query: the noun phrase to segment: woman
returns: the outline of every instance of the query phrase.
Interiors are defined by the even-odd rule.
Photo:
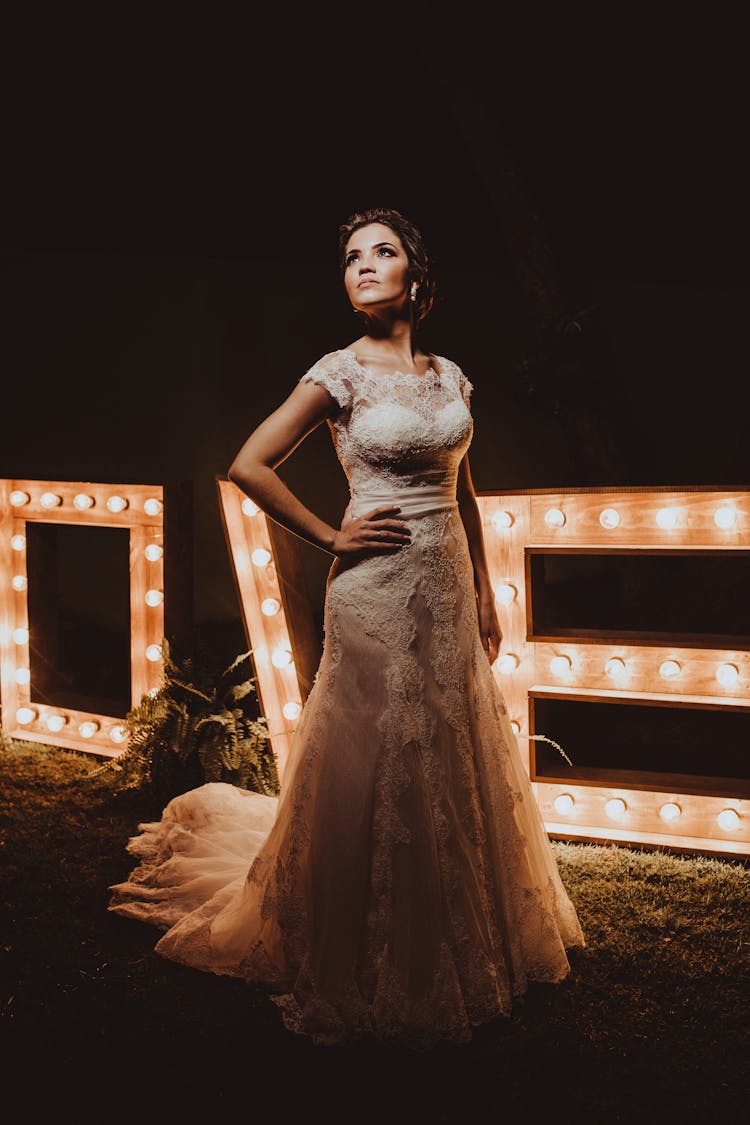
[[[129,881],[114,888],[111,909],[145,919],[167,930],[155,947],[162,955],[212,972],[232,975],[269,989],[288,1027],[329,1045],[365,1038],[387,1039],[420,1050],[442,1040],[468,1041],[472,1027],[509,1011],[530,980],[559,981],[571,971],[565,948],[586,945],[579,921],[564,887],[492,669],[501,640],[467,453],[474,427],[468,405],[472,386],[455,363],[418,347],[414,330],[430,309],[434,288],[420,232],[397,211],[377,209],[354,215],[340,228],[339,251],[346,295],[365,323],[365,333],[350,346],[324,355],[246,441],[229,469],[229,477],[274,520],[335,556],[326,585],[324,654],[300,719],[278,799],[212,783],[180,796],[128,846],[143,861]],[[325,419],[352,494],[340,528],[331,527],[300,503],[274,470]]]

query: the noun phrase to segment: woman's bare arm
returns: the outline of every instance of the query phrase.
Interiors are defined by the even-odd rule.
[[[457,495],[459,510],[467,536],[475,578],[475,585],[478,596],[494,597],[489,576],[482,525],[475,494],[467,452],[459,465],[457,488]]]
[[[274,470],[290,455],[305,438],[335,411],[336,404],[326,389],[312,382],[298,383],[286,400],[253,431],[238,452],[227,473],[229,479],[276,521],[302,538],[331,553],[337,531],[304,506],[287,487]]]
[[[479,628],[482,644],[491,665],[497,658],[502,640],[502,632],[497,615],[494,594],[490,581],[481,522],[467,454],[460,462],[457,485],[457,495],[459,510],[466,533],[474,572]]]
[[[403,521],[386,517],[397,510],[392,507],[379,508],[361,518],[345,517],[341,530],[334,529],[302,504],[274,471],[297,447],[305,437],[336,411],[338,405],[326,389],[312,382],[299,382],[287,399],[254,430],[238,452],[227,473],[228,478],[275,521],[305,540],[335,555],[353,555],[366,550],[392,550],[407,541],[407,528]]]

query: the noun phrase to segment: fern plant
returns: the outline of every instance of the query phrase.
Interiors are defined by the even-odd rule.
[[[258,714],[250,651],[240,654],[227,668],[219,672],[188,657],[180,661],[173,657],[167,640],[163,638],[164,672],[161,686],[143,695],[139,704],[130,710],[123,721],[129,736],[126,752],[103,767],[117,772],[119,789],[149,787],[156,796],[165,800],[207,782],[221,781],[269,795],[279,794],[279,780],[265,717]]]

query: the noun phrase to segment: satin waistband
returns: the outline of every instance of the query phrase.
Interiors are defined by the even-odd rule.
[[[400,514],[396,518],[413,518],[437,511],[458,508],[455,492],[455,483],[443,482],[439,483],[408,485],[396,488],[370,489],[353,491],[351,495],[351,511],[354,516],[361,517],[374,508],[392,505],[401,508]]]

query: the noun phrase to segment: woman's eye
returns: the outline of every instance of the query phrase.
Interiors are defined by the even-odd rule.
[[[393,256],[394,252],[390,248],[384,247],[379,248],[379,253],[385,254],[388,256]]]

